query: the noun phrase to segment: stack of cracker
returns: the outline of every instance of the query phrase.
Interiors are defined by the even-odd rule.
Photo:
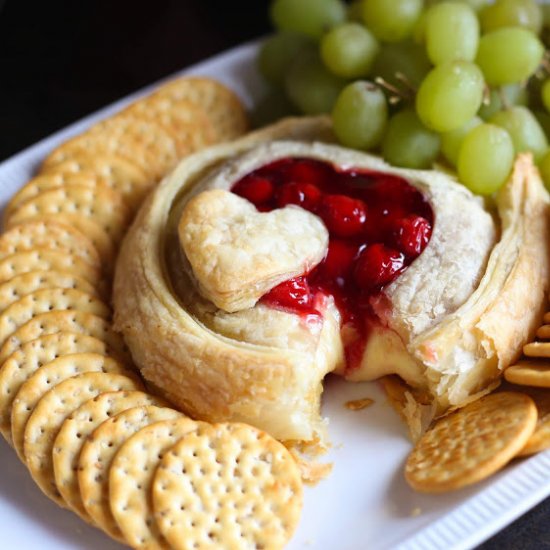
[[[543,324],[536,333],[537,341],[526,344],[523,348],[524,357],[504,371],[504,383],[494,392],[436,421],[417,442],[405,465],[405,477],[410,486],[421,492],[437,493],[455,490],[485,479],[502,468],[514,458],[531,455],[550,448],[550,341],[550,313],[545,313]],[[412,389],[395,377],[385,377],[383,384],[390,402],[403,418],[410,420],[406,413],[407,405],[422,402]]]
[[[171,81],[152,94],[55,149],[45,161],[39,173],[11,199],[4,213],[5,232],[0,238],[0,431],[26,465],[41,490],[50,498],[118,540],[135,548],[193,548],[197,547],[280,548],[289,540],[298,522],[302,503],[302,484],[298,467],[286,447],[261,431],[243,424],[209,424],[191,420],[156,396],[147,393],[121,338],[111,329],[110,285],[118,248],[131,219],[147,193],[184,156],[210,144],[233,139],[247,130],[245,110],[234,94],[219,83],[202,77]]]

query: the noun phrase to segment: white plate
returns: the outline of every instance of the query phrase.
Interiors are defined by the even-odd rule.
[[[404,426],[387,404],[383,394],[376,384],[351,384],[330,376],[325,385],[323,413],[330,418],[330,434],[333,448],[327,459],[334,462],[333,474],[315,487],[306,489],[303,517],[288,549],[356,550],[365,548],[382,549],[390,548],[411,549],[470,548],[480,543],[550,494],[550,451],[514,464],[485,482],[466,490],[439,496],[427,496],[414,493],[405,483],[402,474],[404,461],[410,449]],[[81,548],[109,550],[122,547],[68,512],[61,509],[42,495],[7,444],[0,441],[0,527],[0,547],[20,550]],[[84,129],[91,123],[116,111],[126,103],[149,91],[150,87],[101,111],[33,146],[0,165],[0,209],[8,199],[33,173],[43,157],[56,145]],[[234,89],[250,107],[265,91],[254,67],[256,44],[247,44],[182,72],[207,75],[221,80]],[[353,413],[344,407],[346,400],[371,397],[376,401],[373,407]]]

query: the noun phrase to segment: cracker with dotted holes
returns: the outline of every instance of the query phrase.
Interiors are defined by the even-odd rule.
[[[77,257],[60,250],[44,249],[37,249],[15,253],[0,260],[0,283],[5,282],[21,274],[36,271],[57,271],[69,273],[79,276],[100,289],[104,288],[103,274],[99,268],[88,263]]]
[[[114,354],[125,362],[129,364],[131,360],[128,350],[121,336],[112,330],[111,324],[105,319],[93,314],[69,309],[60,311],[50,311],[37,315],[20,327],[12,334],[8,338],[0,348],[0,364],[25,344],[41,337],[62,332],[70,332],[88,335],[96,338],[106,343],[109,348],[109,353]]]
[[[36,176],[27,182],[9,201],[4,212],[4,219],[8,219],[13,212],[24,202],[35,197],[45,191],[62,187],[66,185],[76,185],[90,187],[105,186],[105,182],[99,176],[75,174],[65,174],[51,173]]]
[[[70,288],[93,295],[98,296],[98,289],[94,287],[91,283],[80,277],[71,273],[55,271],[34,271],[19,275],[3,283],[0,283],[0,311],[2,311],[18,300],[38,290],[50,288]]]
[[[538,358],[550,358],[550,342],[532,342],[527,344],[523,348],[523,352],[527,357]]]
[[[83,153],[92,154],[113,154],[125,158],[138,164],[151,179],[159,179],[165,174],[177,163],[178,159],[176,144],[177,138],[170,131],[157,122],[126,114],[121,114],[105,120],[95,125],[86,132],[66,142],[54,150],[44,161],[44,166],[48,169],[55,164],[65,161],[75,155]]]
[[[439,420],[418,442],[408,458],[405,467],[405,477],[410,486],[417,491],[429,493],[440,493],[458,489],[477,482],[493,474],[505,465],[520,452],[534,432],[537,420],[537,409],[532,399],[524,394],[516,392],[501,392],[488,395]]]
[[[88,372],[63,381],[51,390],[39,401],[27,423],[25,434],[24,454],[29,471],[42,490],[44,490],[43,479],[49,475],[49,482],[45,494],[61,506],[66,506],[56,486],[52,464],[52,455],[53,443],[63,423],[71,413],[87,401],[105,392],[143,390],[142,386],[138,385],[135,380],[122,375],[97,372]]]
[[[248,128],[248,121],[244,107],[234,92],[222,84],[212,79],[196,77],[176,79],[165,84],[158,89],[152,96],[166,98],[174,102],[178,102],[184,100],[200,107],[207,113],[214,131],[216,142],[229,141],[243,134]]]
[[[153,183],[142,168],[134,162],[119,156],[106,154],[98,154],[92,155],[85,153],[79,153],[60,163],[45,168],[41,173],[46,174],[59,174],[64,175],[73,174],[92,175],[99,176],[104,181],[108,187],[121,194],[132,210],[138,207],[145,195],[150,189]]]
[[[124,112],[144,118],[158,121],[165,127],[170,129],[177,137],[177,150],[179,155],[183,156],[214,143],[216,138],[213,127],[207,114],[201,107],[186,100],[174,101],[167,97],[153,95],[140,100],[129,106]]]
[[[42,397],[54,387],[69,378],[88,372],[100,372],[124,375],[135,380],[139,385],[139,378],[123,364],[113,358],[101,354],[87,352],[62,356],[44,365],[35,371],[21,386],[12,404],[11,421],[11,432],[13,445],[20,459],[25,462],[24,453],[24,435],[26,425],[35,407]]]
[[[507,381],[518,385],[550,388],[550,364],[546,361],[542,359],[534,359],[526,358],[518,361],[516,364],[509,367],[504,371],[504,377]]]
[[[92,220],[98,224],[115,244],[119,242],[124,234],[130,219],[130,213],[123,201],[121,195],[105,187],[89,187],[81,185],[66,185],[60,188],[51,189],[41,193],[21,204],[5,219],[8,227],[42,216],[48,216],[67,215],[75,218],[75,223],[71,224],[80,229],[76,221],[81,218]]]
[[[112,463],[109,474],[110,506],[114,517],[128,544],[134,548],[170,548],[160,533],[154,519],[152,500],[152,485],[154,473],[163,455],[183,437],[202,423],[186,418],[181,418],[177,420],[158,422],[143,428],[121,445]]]
[[[59,250],[83,260],[90,264],[100,268],[101,262],[98,252],[89,238],[73,227],[51,220],[35,222],[29,222],[14,227],[0,236],[0,259],[19,252],[45,248]]]
[[[11,414],[13,402],[22,386],[37,370],[59,357],[77,353],[92,353],[107,354],[109,349],[107,344],[96,338],[83,334],[67,332],[60,332],[55,334],[46,335],[26,343],[9,356],[0,367],[0,430],[3,436],[11,443]]]
[[[93,433],[83,445],[79,459],[78,474],[79,487],[84,507],[89,515],[98,526],[115,539],[124,541],[122,534],[110,510],[109,497],[109,470],[113,459],[120,446],[130,437],[142,428],[154,422],[179,418],[184,415],[174,409],[152,406],[129,408],[101,424]]]
[[[529,388],[523,387],[517,389],[532,398],[535,403],[537,410],[537,422],[535,430],[523,448],[518,454],[518,456],[525,456],[534,454],[550,448],[550,390],[538,388]]]
[[[57,214],[36,215],[31,218],[24,220],[23,224],[34,223],[49,223],[56,221],[66,226],[70,226],[79,232],[86,235],[97,252],[100,258],[100,263],[103,269],[107,272],[112,271],[113,265],[116,259],[116,246],[107,233],[95,219],[89,218],[80,215],[72,214],[61,213]]]
[[[219,548],[282,548],[288,542],[298,523],[302,506],[302,484],[299,469],[287,449],[266,433],[245,424],[228,423],[224,424],[202,425],[182,438],[162,459],[154,477],[152,496],[155,518],[160,531],[175,550],[186,550],[198,547]]]
[[[42,289],[28,295],[14,303],[0,314],[0,345],[4,344],[8,337],[20,327],[37,315],[50,311],[71,309],[91,313],[107,320],[111,314],[110,308],[100,300],[92,295],[72,289]]]
[[[85,441],[99,425],[110,418],[130,408],[151,405],[164,407],[168,404],[160,398],[141,392],[110,392],[102,394],[85,403],[73,412],[63,424],[54,442],[52,455],[55,479],[58,490],[69,507],[86,521],[91,522],[91,518],[84,508],[80,494],[77,472],[80,453]]]

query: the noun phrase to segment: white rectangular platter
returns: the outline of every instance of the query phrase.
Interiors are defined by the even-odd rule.
[[[351,384],[330,376],[326,381],[322,412],[330,419],[331,452],[325,459],[334,463],[334,469],[329,478],[306,490],[303,514],[299,527],[289,546],[289,550],[308,549],[330,550],[389,549],[452,549],[473,548],[550,494],[550,451],[512,464],[496,476],[472,488],[449,494],[436,496],[419,495],[408,488],[403,477],[403,464],[411,447],[403,424],[390,407],[377,384]],[[40,493],[10,447],[2,440],[0,444],[0,548],[21,550],[114,549],[122,547],[70,513],[59,508]],[[20,186],[31,177],[43,158],[54,146],[87,128],[91,123],[115,112],[128,102],[150,91],[152,86],[114,104],[23,151],[0,165],[0,210]],[[255,67],[256,43],[242,46],[185,70],[181,74],[206,75],[220,80],[235,90],[249,107],[253,106],[265,91]],[[364,410],[354,412],[344,408],[347,400],[372,397],[376,404]]]

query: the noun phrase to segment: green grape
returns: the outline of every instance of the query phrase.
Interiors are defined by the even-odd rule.
[[[475,12],[479,12],[483,8],[489,4],[489,0],[453,0],[456,2],[466,4],[472,8]],[[428,7],[439,3],[449,1],[447,0],[429,0],[425,3]]]
[[[332,116],[334,131],[340,142],[346,146],[358,149],[369,149],[377,146],[381,142],[387,122],[388,113],[386,99],[382,91],[376,86],[369,82],[363,81],[357,81],[346,86],[339,96],[332,112]]]
[[[482,70],[486,80],[490,86],[499,86],[505,84],[521,82],[525,80],[535,72],[543,57],[544,47],[535,34],[528,30],[516,27],[498,29],[482,36],[479,45],[476,62]]]
[[[519,84],[509,84],[496,89],[491,89],[489,94],[488,101],[484,101],[479,111],[479,116],[485,120],[489,119],[496,113],[504,108],[516,105],[527,105],[528,101],[528,94],[526,88]]]
[[[457,167],[460,181],[473,192],[483,195],[489,195],[498,190],[506,180],[512,168],[514,157],[514,149],[512,140],[507,131],[493,124],[484,123],[473,128],[465,137],[459,152]]]
[[[471,119],[464,125],[452,131],[441,134],[441,149],[444,156],[452,166],[456,166],[457,165],[460,148],[465,137],[473,128],[483,123],[482,119],[476,116]]]
[[[437,133],[431,131],[422,124],[415,112],[411,109],[404,109],[390,119],[382,144],[382,151],[384,159],[392,165],[418,169],[430,168],[440,152],[440,138]]]
[[[323,61],[330,71],[339,76],[347,78],[356,78],[364,76],[369,72],[379,49],[378,41],[364,26],[358,23],[346,23],[333,28],[322,37],[320,50]]]
[[[261,46],[258,59],[259,67],[260,71],[267,81],[276,86],[282,86],[289,65],[300,51],[310,43],[308,38],[302,35],[288,32],[280,32],[269,37]]]
[[[549,113],[550,111],[550,79],[546,79],[542,86],[541,91],[541,98],[544,106]]]
[[[259,101],[255,106],[251,114],[251,118],[252,126],[256,128],[261,127],[276,121],[286,116],[296,114],[293,106],[282,89],[278,88],[271,88]]]
[[[386,42],[398,42],[406,38],[411,35],[418,20],[421,14],[423,6],[423,0],[363,0],[363,19],[366,25],[379,40]]]
[[[419,86],[431,67],[424,48],[420,45],[416,44],[411,41],[407,41],[399,43],[383,45],[378,55],[375,60],[371,73],[374,76],[379,77],[396,87],[403,87],[403,81],[407,82],[416,90]]]
[[[476,14],[467,4],[456,2],[444,2],[431,7],[428,11],[425,25],[425,39],[428,56],[435,65],[455,60],[473,61],[476,55],[479,39],[479,26]]]
[[[497,0],[496,2],[482,10],[480,14],[480,21],[483,32],[486,33],[504,27],[523,27],[539,34],[542,28],[543,22],[543,14],[540,6],[533,0]]]
[[[461,61],[454,61],[439,65],[430,71],[422,83],[416,97],[416,108],[421,121],[429,128],[438,132],[448,132],[460,127],[471,119],[477,112],[482,103],[484,86],[483,75],[477,66],[471,62]]]
[[[545,154],[540,161],[538,165],[539,171],[545,186],[548,191],[550,191],[550,150],[545,153]]]
[[[277,29],[295,32],[307,35],[314,38],[320,38],[327,29],[344,21],[346,16],[346,8],[344,3],[339,0],[274,0],[271,6],[270,15],[274,24]]]
[[[285,89],[290,100],[302,113],[310,115],[330,112],[340,92],[345,85],[345,81],[335,76],[327,70],[316,52],[304,52],[295,58],[288,71],[285,80]]]
[[[528,108],[521,106],[516,106],[498,112],[491,118],[489,122],[505,129],[511,137],[514,147],[515,153],[525,152],[527,151],[532,153],[537,162],[548,149],[548,142],[544,132],[537,120]]]

